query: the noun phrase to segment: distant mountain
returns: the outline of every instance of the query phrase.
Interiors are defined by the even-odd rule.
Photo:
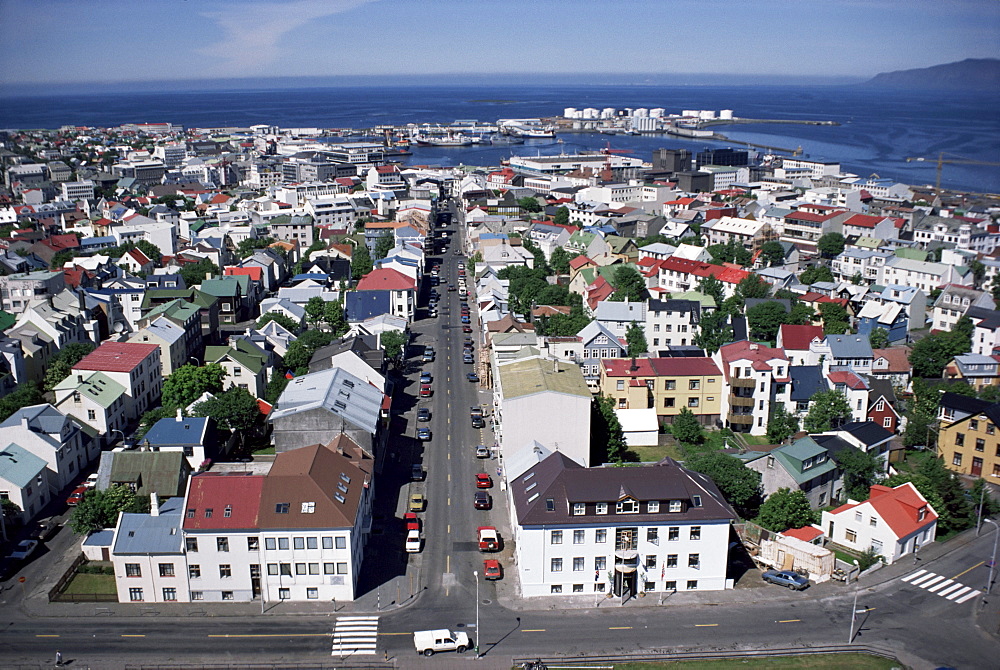
[[[863,83],[864,86],[889,88],[957,90],[991,90],[1000,92],[1000,59],[967,59],[962,61],[922,68],[882,73]]]

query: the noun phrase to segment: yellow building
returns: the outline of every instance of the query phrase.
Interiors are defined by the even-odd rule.
[[[1000,432],[997,427],[1000,423],[1000,404],[994,404],[949,423],[942,422],[939,432],[937,452],[943,459],[944,465],[955,472],[982,478],[994,484],[1000,483]]]
[[[641,409],[654,408],[659,419],[668,423],[684,408],[689,409],[703,425],[710,425],[719,419],[721,408],[721,398],[724,388],[722,372],[709,357],[678,357],[673,358],[605,359],[601,361],[600,388],[603,395],[614,399],[616,408],[623,409]]]

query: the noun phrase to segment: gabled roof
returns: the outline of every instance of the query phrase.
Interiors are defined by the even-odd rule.
[[[33,484],[42,471],[48,466],[46,461],[14,443],[10,443],[0,451],[0,481],[5,481],[19,488],[25,488]]]
[[[841,506],[830,513],[836,515],[866,504],[870,505],[886,523],[897,538],[906,537],[936,522],[938,515],[927,501],[910,481],[895,487],[877,485],[871,486],[869,500],[858,503],[850,503]],[[920,518],[921,510],[924,510],[924,518]]]
[[[818,366],[789,366],[789,377],[791,381],[790,400],[804,402],[809,401],[815,393],[830,389],[823,377],[822,372]]]
[[[796,325],[784,324],[780,326],[780,339],[782,348],[786,350],[808,351],[810,347],[810,343],[815,339],[824,340],[824,331],[822,326],[804,325]]]
[[[168,417],[158,420],[143,437],[143,442],[155,446],[172,446],[203,445],[208,430],[210,426],[208,417]]]
[[[345,294],[345,318],[351,322],[358,322],[381,315],[391,313],[391,292],[387,290],[370,290],[366,291],[350,291]]]
[[[126,392],[125,387],[107,376],[102,372],[94,372],[84,377],[83,381],[77,381],[77,376],[71,374],[52,389],[58,391],[73,389],[80,393],[82,397],[91,399],[102,407],[107,408]]]
[[[184,536],[179,530],[182,521],[183,497],[174,497],[159,505],[159,512],[156,516],[146,513],[125,513],[121,516],[114,542],[113,554],[122,555],[181,554],[184,543]]]
[[[136,496],[147,496],[155,491],[160,497],[173,496],[183,496],[187,483],[187,477],[190,472],[190,467],[182,451],[116,451],[118,452],[103,452],[111,458],[111,464],[107,479],[107,484],[123,483],[136,486]]]
[[[865,335],[843,335],[829,334],[826,339],[831,351],[831,356],[836,359],[868,359],[873,358],[873,354],[868,337]]]
[[[370,272],[361,279],[356,287],[358,291],[383,290],[411,290],[415,288],[415,280],[392,268],[377,268]]]
[[[292,379],[280,396],[269,417],[272,422],[303,412],[318,409],[325,409],[354,425],[373,434],[376,432],[384,393],[363,380],[339,368],[334,368],[311,373]]]
[[[159,349],[158,345],[154,344],[106,341],[93,351],[73,366],[73,370],[91,370],[107,372],[118,372],[122,373],[131,372],[151,354]]]
[[[909,372],[911,368],[908,357],[911,350],[910,347],[901,346],[881,349],[873,349],[873,353],[874,359],[884,358],[888,364],[888,368],[883,371],[890,372]],[[880,372],[883,370],[879,370],[875,372]]]
[[[258,528],[258,515],[264,476],[239,472],[204,472],[191,477],[183,526],[185,530],[220,530],[253,529]]]

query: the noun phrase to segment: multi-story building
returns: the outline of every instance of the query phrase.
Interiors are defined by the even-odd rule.
[[[45,462],[47,471],[46,483],[50,488],[50,494],[57,494],[78,478],[80,473],[100,452],[100,445],[82,430],[80,423],[64,414],[49,403],[20,408],[0,424],[0,440],[5,444],[16,444]]]
[[[698,300],[674,299],[661,300],[651,299],[647,302],[644,329],[647,346],[654,352],[660,347],[667,347],[676,345],[685,346],[693,344],[695,335],[699,332],[701,304]]]
[[[987,404],[971,398],[965,400],[950,393],[942,395],[941,422],[938,435],[937,450],[946,467],[961,474],[983,478],[992,483],[1000,483],[1000,437],[997,433],[997,427],[1000,423],[1000,404]]]
[[[126,406],[127,418],[129,422],[136,420],[149,410],[156,406],[160,398],[163,378],[160,359],[161,351],[159,345],[151,343],[106,341],[72,367],[71,375],[79,382],[90,376],[90,372],[101,372],[125,388],[128,401]]]
[[[735,514],[710,478],[684,468],[668,458],[657,464],[631,468],[586,468],[559,452],[551,454],[509,483],[517,567],[523,596],[607,594],[625,598],[643,593],[732,589],[732,581],[726,579],[730,526]]]
[[[940,263],[924,262],[896,256],[886,261],[881,270],[878,283],[883,286],[890,284],[915,287],[927,294],[939,287],[949,284],[961,286],[971,286],[974,282],[972,271],[967,268],[961,268]]]
[[[702,226],[703,233],[707,233],[709,245],[724,244],[734,240],[752,252],[756,252],[766,242],[778,239],[778,235],[768,223],[755,220],[725,216],[707,223]]]
[[[959,319],[967,313],[970,308],[979,308],[989,310],[994,309],[994,300],[989,293],[966,286],[949,285],[943,286],[940,294],[933,304],[932,330],[951,331],[957,323]]]
[[[720,419],[720,410],[724,388],[722,373],[710,357],[679,357],[602,360],[600,386],[602,395],[614,399],[618,409],[642,409],[655,408],[658,419],[669,423],[685,408],[696,416],[704,425],[713,425]]]
[[[875,284],[878,280],[881,269],[887,260],[893,256],[891,253],[871,250],[847,249],[831,261],[831,269],[836,281],[850,281],[856,277],[860,277],[863,282],[870,285]]]
[[[800,490],[806,495],[812,507],[816,508],[825,506],[840,498],[842,494],[842,487],[837,466],[826,448],[817,443],[811,436],[806,436],[790,444],[781,446],[768,452],[763,452],[746,462],[746,467],[762,474],[761,485],[766,497],[781,489]]]
[[[89,180],[83,180],[76,182],[62,182],[60,185],[62,199],[74,202],[81,200],[92,200],[95,196],[95,189],[93,181]]]
[[[115,529],[111,553],[119,602],[144,603],[177,602],[190,602],[184,537],[180,531],[184,516],[184,499],[179,497],[171,498],[160,504],[153,495],[150,514],[124,513],[119,516]]]
[[[55,295],[65,289],[65,278],[63,272],[36,271],[19,274],[0,276],[0,297],[2,301],[3,310],[14,314],[18,314],[24,311],[32,299]]]
[[[764,435],[767,431],[767,423],[771,413],[772,404],[776,402],[787,406],[790,400],[789,359],[783,350],[747,341],[742,341],[724,345],[711,357],[721,369],[726,379],[728,392],[722,394],[721,417],[726,426],[737,432],[748,432],[754,435]]]

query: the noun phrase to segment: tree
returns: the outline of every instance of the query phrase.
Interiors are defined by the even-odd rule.
[[[724,288],[722,282],[713,276],[710,275],[703,278],[698,285],[698,291],[708,296],[712,297],[717,308],[721,307],[724,301]]]
[[[245,389],[233,386],[215,397],[199,403],[193,409],[195,415],[212,417],[221,428],[237,432],[249,431],[259,423],[262,417],[255,397]]]
[[[670,426],[671,433],[680,443],[695,445],[700,444],[704,441],[704,436],[702,427],[693,413],[687,407],[683,407],[680,411],[674,418]]]
[[[277,402],[289,381],[286,375],[286,367],[282,364],[275,367],[265,388],[264,400],[272,405]]]
[[[819,303],[819,309],[824,329],[824,334],[842,334],[850,330],[849,319],[846,309],[838,303],[829,302]]]
[[[766,301],[753,306],[745,311],[752,338],[763,341],[775,342],[780,326],[787,322],[789,314],[781,303],[774,301]]]
[[[634,267],[627,265],[618,265],[614,271],[612,283],[616,290],[609,299],[615,301],[625,301],[636,302],[644,300],[646,292],[645,283],[641,275]]]
[[[569,209],[565,206],[560,206],[556,211],[553,217],[553,222],[558,225],[569,225],[570,216]]]
[[[799,275],[800,282],[808,286],[814,283],[821,282],[831,282],[835,280],[829,267],[822,266],[810,266]]]
[[[780,533],[791,528],[799,528],[816,522],[816,517],[804,492],[798,489],[779,488],[776,492],[770,495],[760,507],[759,514],[755,521],[759,525],[769,530]]]
[[[851,417],[851,408],[845,395],[834,389],[815,392],[810,399],[810,409],[803,423],[804,429],[810,433],[820,433],[835,429]]]
[[[536,198],[528,196],[519,199],[518,202],[519,207],[525,212],[534,213],[541,212],[543,208]]]
[[[721,310],[714,310],[702,315],[698,332],[692,340],[695,345],[705,350],[708,355],[712,355],[722,346],[732,341],[733,331],[728,322],[728,315]]]
[[[117,522],[119,512],[142,512],[144,506],[148,512],[149,501],[138,501],[136,494],[129,487],[122,484],[116,484],[105,490],[88,490],[75,508],[69,523],[74,532],[80,535],[89,535],[94,532],[107,528],[113,528]]]
[[[38,386],[34,381],[18,385],[18,389],[0,399],[0,421],[4,421],[8,418],[15,412],[23,407],[39,404],[45,401]]]
[[[885,348],[888,344],[888,331],[882,328],[873,328],[869,335],[869,341],[871,348],[876,349]]]
[[[398,370],[405,359],[405,354],[408,338],[405,332],[389,330],[382,333],[380,340],[386,357]]]
[[[360,279],[372,271],[373,267],[373,263],[371,255],[366,245],[362,242],[353,249],[351,260],[351,267],[352,279],[356,280]]]
[[[620,463],[624,461],[627,448],[622,427],[614,409],[614,399],[603,396],[596,396],[592,408],[591,436],[592,434],[591,453],[597,462],[607,462]]]
[[[915,377],[937,378],[941,377],[945,365],[958,355],[972,351],[971,338],[967,334],[969,330],[968,325],[960,320],[951,331],[933,333],[915,343],[910,353],[909,360]]]
[[[938,514],[938,533],[943,535],[970,527],[975,521],[975,506],[966,493],[958,476],[946,468],[942,460],[930,453],[924,453],[921,458],[915,459],[916,468],[908,472],[904,471],[892,476],[886,481],[886,485],[895,487],[909,480],[927,500]]]
[[[844,484],[844,493],[848,498],[856,500],[868,500],[871,486],[878,483],[883,477],[884,467],[882,461],[877,455],[854,448],[840,450],[833,458],[843,472]]]
[[[73,367],[96,347],[88,341],[83,343],[69,343],[62,348],[50,359],[48,368],[45,373],[43,387],[44,391],[50,391],[70,375]]]
[[[323,321],[331,330],[335,337],[340,337],[350,330],[345,318],[343,306],[340,301],[328,301],[324,303]]]
[[[985,278],[987,268],[980,260],[972,260],[969,264],[969,268],[973,274],[976,286],[980,286]]]
[[[306,314],[306,320],[308,324],[315,327],[323,320],[325,309],[325,301],[319,296],[312,296],[307,302],[304,307]]]
[[[219,268],[210,259],[206,258],[194,263],[188,263],[181,266],[179,273],[185,282],[185,286],[190,287],[200,285],[208,276],[212,276],[220,274]]]
[[[163,381],[162,392],[162,401],[165,406],[180,407],[186,407],[196,400],[206,392],[217,393],[223,389],[223,380],[227,373],[219,363],[210,363],[203,366],[186,364],[177,369]]]
[[[334,337],[332,333],[315,330],[307,330],[300,335],[296,341],[289,345],[284,358],[285,367],[291,370],[297,375],[307,374],[310,360],[315,351],[333,341]]]
[[[845,239],[843,234],[833,232],[822,235],[817,242],[817,248],[824,257],[832,258],[844,252],[845,245]]]
[[[582,311],[582,306],[578,305],[571,307],[570,315],[560,314],[554,314],[549,317],[540,317],[535,323],[537,331],[541,334],[547,336],[574,336],[593,320]]]
[[[760,259],[766,267],[773,267],[783,265],[785,257],[785,251],[780,242],[772,240],[767,242],[760,247]]]
[[[697,455],[685,461],[684,467],[706,475],[713,480],[727,500],[743,518],[751,518],[756,515],[761,501],[761,474],[746,467],[740,460],[720,451],[716,451]]]
[[[751,299],[761,299],[766,298],[770,295],[771,287],[760,275],[750,274],[738,283],[735,292],[736,296],[742,300]]]
[[[803,302],[793,299],[791,303],[791,309],[788,315],[788,320],[785,322],[792,325],[810,325],[815,317],[815,312],[809,303]]]
[[[570,273],[570,262],[569,254],[561,247],[557,247],[552,251],[549,263],[554,273],[565,275]]]
[[[970,499],[977,511],[981,512],[982,517],[990,517],[996,515],[1000,510],[1000,503],[993,496],[990,488],[984,479],[978,477],[970,489],[969,494]]]
[[[135,243],[135,247],[140,251],[158,267],[161,265],[163,255],[161,249],[156,245],[143,238]]]
[[[787,411],[783,404],[776,404],[775,408],[770,415],[767,427],[767,439],[772,443],[776,444],[782,442],[796,433],[799,429],[799,421],[797,417]]]
[[[277,241],[272,237],[256,238],[248,237],[237,244],[237,252],[240,258],[246,258],[252,255],[255,250],[265,248]]]
[[[626,340],[628,348],[628,357],[634,357],[648,352],[648,347],[643,327],[638,325],[634,320],[626,331]]]
[[[380,260],[386,257],[395,245],[395,238],[393,233],[385,232],[376,240],[376,244],[373,256],[373,260]]]
[[[269,322],[274,321],[292,333],[297,333],[301,328],[301,323],[299,323],[287,315],[279,312],[269,312],[262,315],[255,325],[255,329],[260,329]]]
[[[71,261],[77,255],[76,250],[65,249],[55,253],[50,260],[49,267],[51,271],[62,270],[67,262]]]

